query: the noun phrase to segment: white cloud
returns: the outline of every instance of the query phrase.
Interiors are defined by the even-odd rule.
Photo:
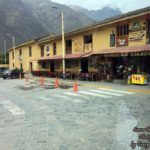
[[[67,5],[77,5],[91,10],[95,10],[103,8],[105,6],[109,6],[115,8],[117,7],[118,8],[123,12],[126,12],[142,8],[150,6],[150,0],[84,0],[86,1],[80,0],[68,0],[70,1],[66,0],[51,0],[54,2],[61,3]]]

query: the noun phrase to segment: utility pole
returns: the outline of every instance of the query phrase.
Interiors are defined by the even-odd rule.
[[[12,39],[13,37],[13,46],[14,58],[14,69],[15,67],[15,37],[13,35]]]
[[[63,67],[63,79],[65,79],[65,45],[64,32],[64,22],[63,11],[63,9],[61,13],[62,17],[62,57],[63,61],[62,59]]]

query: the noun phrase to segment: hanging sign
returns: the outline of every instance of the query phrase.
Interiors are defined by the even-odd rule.
[[[117,37],[117,41],[115,42],[117,42],[117,46],[128,46],[128,38],[126,37]]]

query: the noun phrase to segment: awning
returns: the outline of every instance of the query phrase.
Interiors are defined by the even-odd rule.
[[[86,58],[92,55],[92,52],[88,52],[88,53],[83,55],[83,56],[81,57]]]
[[[87,54],[88,53],[82,53],[78,54],[69,54],[65,55],[65,59],[71,59],[80,58]]]
[[[30,61],[38,61],[49,60],[53,60],[62,59],[62,56],[46,56],[48,57],[43,57],[31,59]]]
[[[126,47],[114,49],[110,49],[97,51],[93,51],[91,54],[91,55],[100,54],[107,54],[122,53],[128,53],[143,52],[150,51],[150,45],[144,45],[146,46],[132,47]]]
[[[48,57],[43,57],[31,59],[30,61],[40,61],[49,60],[53,60],[62,59],[62,56],[46,56]],[[90,53],[81,53],[79,54],[69,54],[65,55],[65,59],[71,59],[80,58]]]

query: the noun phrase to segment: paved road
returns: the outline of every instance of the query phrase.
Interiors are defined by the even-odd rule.
[[[48,86],[40,86],[38,81],[31,81],[26,84],[24,80],[6,80],[0,79],[0,150],[111,150],[131,150],[130,145],[131,141],[138,142],[138,137],[139,133],[133,131],[134,127],[143,128],[150,126],[150,94],[135,93],[127,92],[123,90],[118,90],[117,86],[112,90],[104,88],[99,88],[79,86],[79,92],[73,92],[73,87],[66,89],[60,89],[62,88],[54,89],[52,87],[52,83],[46,83]],[[135,148],[139,150],[141,145],[137,144]],[[144,143],[150,143],[148,140],[142,141]]]

